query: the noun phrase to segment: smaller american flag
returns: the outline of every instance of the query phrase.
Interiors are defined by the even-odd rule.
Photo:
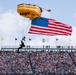
[[[70,36],[72,33],[72,26],[59,22],[53,19],[48,18],[50,19],[41,17],[39,18],[34,18],[36,19],[32,20],[32,23],[30,24],[32,24],[28,33],[33,34],[47,35],[51,36],[60,35]]]
[[[14,39],[17,40],[17,38]]]
[[[56,37],[56,41],[58,41],[58,39]]]
[[[29,38],[29,41],[31,41],[31,38]]]
[[[42,42],[45,42],[45,40],[46,39],[42,38]]]

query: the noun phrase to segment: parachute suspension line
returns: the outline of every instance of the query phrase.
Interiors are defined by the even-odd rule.
[[[47,9],[40,7],[44,10],[47,10],[45,11],[51,12],[51,9]]]
[[[21,22],[21,39],[23,36],[23,30],[22,19]]]
[[[25,31],[25,26],[22,22],[22,38],[25,37],[25,33],[24,35]]]
[[[22,24],[22,37],[23,39],[24,30],[24,26]]]
[[[21,18],[21,37],[22,39],[24,36],[23,37],[24,29],[23,23]],[[19,16],[21,17],[21,15]]]

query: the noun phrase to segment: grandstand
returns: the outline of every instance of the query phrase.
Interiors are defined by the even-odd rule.
[[[32,46],[26,45],[25,48],[21,49],[20,48],[20,53],[17,53],[16,51],[18,47],[12,46],[12,47],[10,46],[6,47],[8,46],[4,46],[1,48],[0,59],[0,74],[3,75],[3,74],[6,75],[76,75],[76,47],[74,46],[55,46],[57,47],[51,46]]]

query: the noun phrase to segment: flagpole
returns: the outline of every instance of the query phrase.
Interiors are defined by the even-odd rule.
[[[42,49],[43,47],[43,37],[42,39]]]
[[[43,46],[43,40],[42,42],[42,48]],[[43,38],[42,37],[42,39],[43,39]]]
[[[1,47],[0,48],[2,48],[2,41],[1,37],[2,38],[0,33],[0,38],[1,46],[0,44]]]
[[[2,48],[2,44],[4,43],[2,43],[4,39],[4,38],[1,37],[1,50]]]
[[[30,39],[29,41],[29,47],[30,45]]]
[[[16,46],[16,39],[15,41],[15,48]]]
[[[16,44],[17,38],[15,38],[15,46],[16,48]]]
[[[2,36],[1,38],[1,52],[2,50]]]
[[[31,39],[29,37],[29,45],[30,47],[30,43]]]
[[[56,47],[57,45],[57,40],[56,42]]]
[[[55,38],[56,45],[57,47],[57,40]]]
[[[69,46],[71,46],[71,39],[69,37]]]
[[[69,39],[69,47],[70,45],[70,37]]]
[[[57,43],[58,39],[57,38],[55,39],[56,43],[56,47],[57,47]]]
[[[16,46],[16,39],[15,41],[15,48]]]
[[[42,45],[44,49],[44,44],[45,40],[46,39],[42,38]]]

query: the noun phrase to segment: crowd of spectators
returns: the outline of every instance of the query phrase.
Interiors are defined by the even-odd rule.
[[[30,75],[34,73],[34,75],[56,75],[54,74],[59,75],[76,75],[76,50],[75,52],[61,51],[33,51],[27,52],[29,51],[23,51],[20,53],[18,53],[14,51],[4,51],[0,53],[0,74],[3,74],[1,75],[5,74],[9,75],[11,74],[15,75],[13,74],[17,75],[16,74],[26,75],[30,74]]]

